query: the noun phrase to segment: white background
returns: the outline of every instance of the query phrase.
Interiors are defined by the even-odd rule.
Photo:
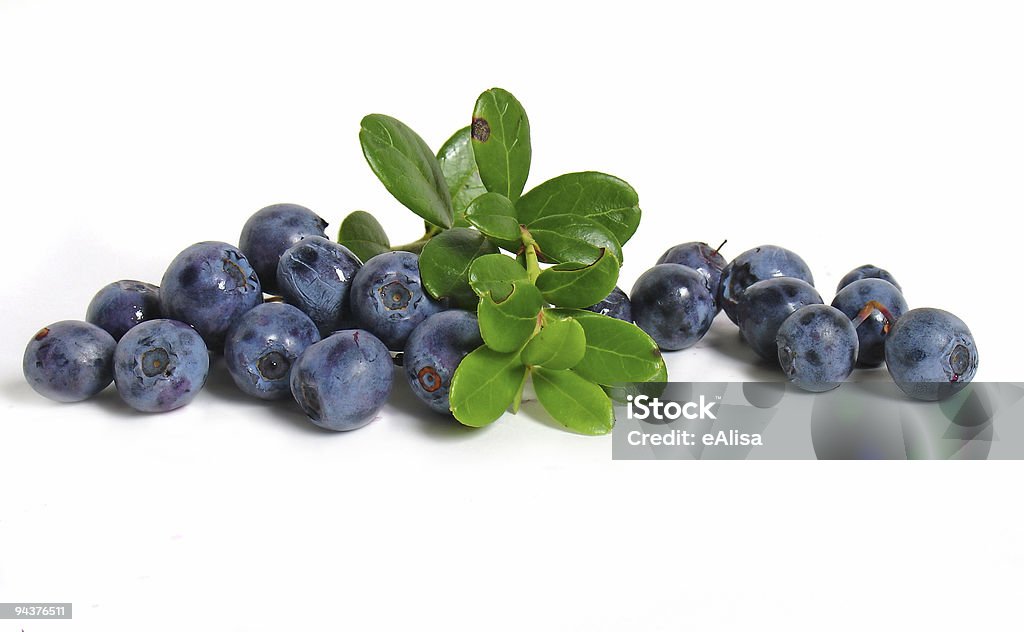
[[[435,147],[468,121],[476,94],[496,84],[516,93],[529,112],[535,142],[531,185],[566,171],[596,169],[622,176],[638,189],[645,220],[625,251],[624,288],[675,242],[729,240],[726,257],[765,242],[788,246],[809,261],[826,302],[843,272],[868,261],[886,267],[901,280],[911,306],[941,306],[962,316],[976,335],[982,358],[978,379],[1020,381],[1018,217],[1023,207],[1024,18],[1019,4],[990,2],[574,3],[441,3],[91,2],[0,0],[0,200],[8,281],[0,342],[0,601],[72,601],[71,622],[0,622],[5,630],[316,630],[321,629],[480,630],[876,629],[998,629],[1020,624],[1020,463],[612,463],[610,438],[579,437],[557,429],[534,407],[477,432],[423,412],[402,383],[376,423],[351,434],[320,433],[288,405],[268,406],[241,396],[220,370],[192,406],[159,417],[133,414],[110,388],[95,401],[63,406],[34,395],[20,375],[23,345],[40,326],[81,316],[96,289],[118,278],[158,281],[167,262],[190,242],[213,239],[234,242],[245,219],[261,206],[286,200],[310,206],[336,226],[357,207],[377,213],[398,243],[418,237],[420,222],[390,198],[366,165],[356,140],[361,116],[378,111],[403,119]],[[764,378],[723,316],[701,346],[668,357],[673,380]]]

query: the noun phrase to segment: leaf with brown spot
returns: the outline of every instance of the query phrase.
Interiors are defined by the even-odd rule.
[[[499,88],[491,88],[480,95],[474,108],[472,126],[472,146],[481,179],[488,191],[502,194],[513,202],[517,201],[525,186],[529,172],[532,155],[529,120],[520,102],[511,93]]]

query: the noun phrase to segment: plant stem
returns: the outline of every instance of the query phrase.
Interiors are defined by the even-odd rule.
[[[520,226],[524,248],[524,252],[527,264],[527,270],[530,282],[535,283],[541,272],[537,254],[537,244],[528,230],[525,226]]]
[[[527,367],[526,373],[518,389],[515,397],[511,406],[512,414],[518,414],[521,406],[525,385],[530,376],[531,367]]]

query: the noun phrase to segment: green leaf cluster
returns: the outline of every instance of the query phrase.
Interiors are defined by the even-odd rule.
[[[373,113],[363,119],[359,138],[368,164],[395,199],[425,221],[425,236],[408,245],[392,246],[382,226],[370,214],[357,210],[343,221],[338,240],[365,259],[392,249],[420,252],[420,272],[425,289],[434,297],[477,313],[484,345],[467,355],[454,374],[450,394],[452,415],[464,425],[479,427],[494,422],[508,410],[518,411],[527,379],[531,377],[538,400],[553,418],[571,430],[585,434],[607,434],[614,423],[610,395],[614,384],[665,380],[666,369],[656,343],[636,326],[582,309],[603,300],[615,287],[623,257],[623,246],[638,228],[641,214],[635,189],[618,177],[591,171],[566,173],[526,190],[532,158],[531,127],[523,106],[510,92],[494,87],[478,96],[469,125],[453,134],[435,155],[412,129],[392,117]]]

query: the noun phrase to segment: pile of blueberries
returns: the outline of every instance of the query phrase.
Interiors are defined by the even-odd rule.
[[[689,242],[669,249],[637,280],[628,298],[619,288],[594,309],[624,320],[633,320],[666,351],[688,348],[703,338],[720,310],[739,328],[742,337],[760,357],[780,367],[790,382],[814,393],[830,390],[847,380],[856,367],[878,367],[884,362],[897,385],[909,396],[933,402],[953,395],[972,380],[978,367],[978,353],[973,336],[962,320],[947,311],[931,308],[909,309],[899,284],[888,271],[872,265],[862,265],[842,277],[831,305],[824,305],[807,264],[796,253],[771,244],[748,250],[727,263],[718,250],[703,242]]]
[[[314,424],[332,430],[351,430],[372,422],[392,390],[395,361],[399,358],[413,391],[431,410],[449,414],[449,389],[456,367],[467,354],[482,344],[475,313],[454,309],[428,295],[421,282],[417,254],[402,251],[386,252],[363,262],[346,247],[326,238],[326,222],[306,207],[280,203],[257,211],[243,226],[238,247],[222,242],[200,242],[185,249],[169,264],[159,287],[139,281],[118,281],[101,289],[88,306],[85,321],[63,320],[42,329],[29,341],[22,363],[26,379],[37,392],[56,401],[75,402],[94,396],[113,382],[123,402],[142,412],[165,412],[188,404],[207,383],[211,352],[220,353],[234,382],[244,393],[266,400],[292,397]],[[760,356],[778,363],[790,381],[810,391],[830,390],[848,378],[856,365],[877,367],[884,361],[897,384],[911,397],[933,401],[947,397],[971,381],[979,364],[976,346],[966,324],[948,312],[928,308],[909,310],[899,286],[887,271],[865,265],[844,276],[831,307],[823,305],[807,265],[796,253],[771,245],[746,251],[727,264],[718,250],[694,241],[671,248],[637,280],[629,297],[618,288],[591,310],[638,324],[664,351],[687,348],[703,338],[720,309],[738,326],[743,337]]]
[[[39,394],[62,402],[84,401],[113,382],[123,402],[142,412],[165,412],[188,404],[203,387],[210,371],[210,352],[220,353],[235,384],[246,394],[266,400],[293,397],[313,423],[332,430],[351,430],[369,423],[388,399],[393,383],[395,352],[404,350],[404,367],[415,392],[430,408],[448,413],[447,387],[457,364],[482,342],[474,313],[449,309],[423,291],[416,254],[399,251],[380,254],[364,263],[347,248],[325,237],[326,222],[311,210],[294,204],[277,204],[258,211],[243,226],[238,247],[222,242],[201,242],[184,249],[169,265],[159,286],[137,281],[118,281],[101,289],[88,306],[85,321],[63,320],[42,329],[29,342],[23,360],[24,377]]]

